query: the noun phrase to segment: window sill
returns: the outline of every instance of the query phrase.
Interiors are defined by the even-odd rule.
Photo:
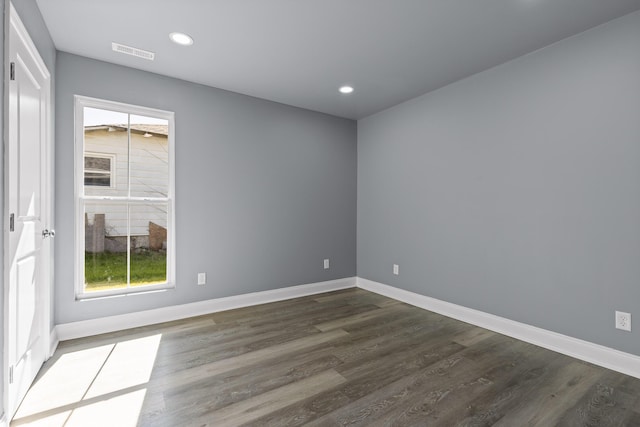
[[[122,297],[131,296],[142,295],[160,292],[164,292],[168,290],[175,289],[175,284],[171,283],[164,283],[164,284],[144,286],[139,286],[132,288],[113,290],[89,292],[83,292],[76,294],[76,301],[84,301],[102,299]]]

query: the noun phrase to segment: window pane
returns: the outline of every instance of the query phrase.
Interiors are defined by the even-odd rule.
[[[90,170],[97,171],[109,172],[110,174],[111,168],[111,158],[95,157],[86,155],[84,159],[85,172]]]
[[[130,119],[131,125],[131,197],[167,197],[169,185],[168,134],[168,121],[144,116],[131,115]]]
[[[85,206],[85,241],[84,264],[85,290],[87,292],[118,289],[127,287],[127,205],[107,202],[93,203],[87,202]]]
[[[84,194],[90,196],[128,196],[128,154],[129,150],[128,141],[128,114],[100,109],[84,107]]]
[[[96,172],[85,171],[84,182],[85,186],[100,186],[109,187],[111,184],[111,175],[109,172],[108,174]]]
[[[167,204],[130,204],[131,241],[130,276],[131,286],[165,283],[167,279]]]

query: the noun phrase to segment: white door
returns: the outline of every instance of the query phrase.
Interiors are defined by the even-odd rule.
[[[48,355],[49,335],[49,301],[51,240],[45,230],[48,226],[51,198],[47,195],[51,193],[48,142],[49,75],[12,6],[10,16],[10,63],[8,120],[7,171],[7,201],[9,220],[7,262],[9,284],[6,307],[8,368],[8,406],[9,416],[13,414]]]

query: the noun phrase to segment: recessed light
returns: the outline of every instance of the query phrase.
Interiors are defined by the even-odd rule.
[[[353,86],[345,85],[339,88],[339,92],[343,94],[349,94],[353,92],[354,90]]]
[[[178,45],[188,46],[193,44],[194,42],[192,38],[188,35],[183,33],[177,32],[173,32],[169,34],[169,38],[175,43],[180,44]]]

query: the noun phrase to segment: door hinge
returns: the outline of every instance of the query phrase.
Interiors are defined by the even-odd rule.
[[[9,384],[13,384],[14,380],[14,368],[15,367],[11,366],[9,368]]]
[[[11,62],[10,65],[10,80],[13,81],[15,80],[15,62]]]
[[[10,222],[9,226],[10,230],[8,231],[13,232],[15,229],[15,215],[16,214],[12,213],[10,215]]]

